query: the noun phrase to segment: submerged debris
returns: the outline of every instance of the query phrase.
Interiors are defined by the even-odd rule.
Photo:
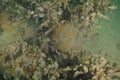
[[[109,63],[105,57],[106,56],[94,55],[90,55],[84,48],[84,43],[87,40],[93,39],[97,36],[99,36],[99,33],[94,33],[94,31],[97,27],[96,22],[96,17],[101,17],[106,19],[110,19],[105,14],[105,12],[115,8],[112,3],[108,0],[10,0],[1,0],[0,7],[0,46],[2,46],[2,51],[0,51],[0,79],[5,80],[111,80],[115,78],[119,78],[120,74],[120,70],[117,64],[114,63],[113,65]],[[12,36],[14,38],[9,38]],[[117,46],[119,49],[119,44]],[[6,35],[7,37],[4,36]],[[11,35],[10,37],[8,36]],[[13,39],[15,40],[10,40]]]

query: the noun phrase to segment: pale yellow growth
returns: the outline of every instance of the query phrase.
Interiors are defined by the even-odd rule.
[[[13,21],[11,20],[13,19],[9,19],[10,15],[11,14],[3,13],[5,14],[0,14],[0,26],[3,31],[2,33],[1,31],[0,38],[0,47],[1,45],[0,50],[1,53],[1,50],[5,49],[5,48],[7,45],[23,39],[24,38],[34,37],[36,33],[35,30],[35,28],[31,26],[28,26],[27,20],[26,22],[24,21],[19,20]]]
[[[73,49],[75,38],[75,33],[71,24],[67,23],[66,24],[64,23],[60,24],[59,26],[54,29],[54,33],[55,47],[56,45],[58,49],[62,51],[66,51],[71,49],[72,47]]]

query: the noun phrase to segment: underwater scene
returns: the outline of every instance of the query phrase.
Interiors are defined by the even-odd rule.
[[[0,0],[0,80],[120,80],[120,0]]]

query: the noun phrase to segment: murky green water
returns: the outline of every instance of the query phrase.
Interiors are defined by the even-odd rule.
[[[101,21],[97,23],[101,26],[101,28],[97,30],[100,33],[95,40],[90,41],[86,44],[89,44],[86,46],[90,47],[88,49],[90,52],[91,50],[95,53],[101,52],[101,53],[110,55],[111,56],[111,60],[114,62],[116,62],[120,63],[120,0],[114,0],[113,3],[114,1],[117,6],[117,9],[113,10],[112,12],[108,13],[108,16],[110,16],[111,20],[99,20]]]

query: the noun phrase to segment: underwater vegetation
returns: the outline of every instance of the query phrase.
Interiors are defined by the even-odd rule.
[[[55,29],[53,35],[54,33],[53,38],[55,41],[55,45],[58,46],[58,50],[59,49],[62,51],[66,51],[70,50],[73,46],[74,48],[73,44],[74,46],[75,38],[75,32],[77,31],[74,31],[73,26],[72,28],[71,24],[67,23],[61,23],[61,25],[60,23],[58,27],[55,27]]]
[[[116,7],[113,3],[108,0],[1,0],[0,5],[0,80],[113,80],[120,79],[120,69],[118,63],[110,63],[109,56],[103,56],[96,53],[96,55],[92,55],[92,51],[87,51],[84,47],[84,43],[88,40],[92,39],[99,35],[99,33],[95,33],[94,29],[99,28],[96,22],[98,17],[100,17],[109,20],[109,16],[106,16],[105,13],[110,11]]]

